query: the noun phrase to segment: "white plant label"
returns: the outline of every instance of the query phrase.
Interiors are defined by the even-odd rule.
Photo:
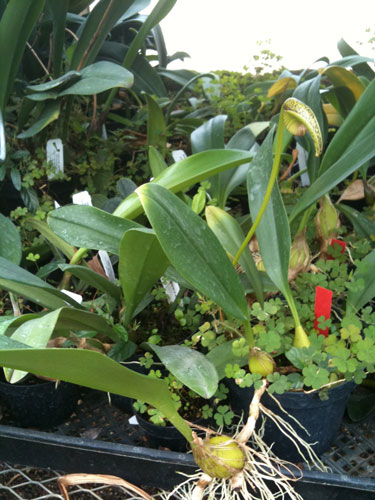
[[[302,147],[298,144],[297,145],[299,170],[305,170],[307,167],[307,151]],[[307,172],[306,172],[301,175],[301,183],[303,187],[311,186],[310,185],[310,181],[309,176]]]
[[[180,290],[180,287],[178,283],[171,281],[166,281],[168,282],[163,282],[163,286],[166,292],[168,299],[168,303],[173,303],[176,299]]]
[[[180,149],[178,150],[172,151],[172,156],[175,162],[178,162],[186,158],[187,157],[186,152]]]
[[[72,198],[73,204],[82,205],[92,206],[92,203],[90,194],[86,191],[81,191],[83,192],[76,193],[72,195]]]
[[[63,293],[68,296],[75,300],[77,303],[81,304],[83,300],[83,297],[80,295],[70,291],[66,290],[62,290],[62,294]],[[71,306],[71,304],[68,305]]]
[[[51,162],[54,168],[55,172],[50,174],[48,177],[51,181],[57,174],[64,171],[64,163],[63,144],[61,139],[57,138],[55,139],[51,139],[47,141],[46,148],[46,154],[47,162]]]
[[[129,424],[132,425],[139,425],[137,419],[137,418],[134,414],[128,421]]]

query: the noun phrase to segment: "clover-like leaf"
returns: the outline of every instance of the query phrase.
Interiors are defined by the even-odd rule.
[[[302,372],[304,376],[305,380],[305,385],[310,386],[314,389],[319,389],[323,386],[329,383],[329,371],[323,368],[321,368],[312,364],[302,369]]]

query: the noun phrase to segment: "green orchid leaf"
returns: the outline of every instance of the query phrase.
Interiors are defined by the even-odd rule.
[[[83,307],[70,297],[37,277],[33,274],[25,270],[0,256],[0,288],[16,294],[26,298],[33,302],[49,309],[55,309],[63,307],[68,303],[79,309]]]
[[[34,123],[24,133],[18,134],[17,138],[24,139],[32,137],[38,133],[54,121],[58,119],[60,112],[60,102],[53,100],[47,100],[43,106],[40,114]]]
[[[231,150],[211,150],[193,155],[178,162],[164,170],[152,183],[162,186],[175,193],[182,191],[190,187],[196,183],[206,179],[220,172],[237,166],[250,161],[254,154],[248,152]],[[133,219],[143,212],[140,200],[135,193],[121,203],[114,212],[113,215],[129,219]]]
[[[32,85],[27,86],[27,89],[37,92],[42,92],[53,91],[57,94],[60,90],[75,83],[81,79],[81,73],[76,71],[70,71],[55,80],[46,82],[42,84]],[[28,98],[33,99],[31,94]]]
[[[371,220],[362,213],[347,205],[343,204],[337,204],[336,207],[350,222],[352,224],[355,233],[358,238],[367,238],[371,240],[375,239],[375,222]]]
[[[154,351],[165,366],[176,378],[186,386],[204,398],[211,398],[215,393],[218,387],[219,378],[216,370],[213,364],[201,353],[185,346],[173,345],[162,347],[156,345],[148,344],[150,348]]]
[[[228,314],[242,320],[246,320],[248,316],[247,307],[244,291],[238,276],[223,248],[205,222],[177,197],[164,188],[152,183],[139,187],[136,191],[141,201],[146,214],[166,255],[171,263],[181,275],[198,290],[216,303]]]
[[[285,209],[277,183],[275,182],[268,205],[256,231],[256,233],[263,261],[267,274],[275,284],[284,294],[288,287],[288,274],[291,239],[289,225]],[[273,162],[272,146],[273,144],[273,129],[267,136],[256,156],[250,165],[247,176],[249,206],[252,218],[254,221],[262,204],[267,187]]]
[[[147,144],[149,147],[152,146],[159,152],[162,158],[164,158],[166,153],[167,138],[166,129],[166,124],[163,112],[158,104],[151,95],[145,94],[147,105],[148,112],[147,129]]]
[[[25,47],[34,26],[37,22],[44,8],[45,0],[9,0],[0,20],[0,55],[1,67],[0,90],[0,113],[4,111],[6,105],[24,53]]]
[[[111,337],[117,339],[117,337],[112,329],[103,318],[88,312],[76,310],[69,308],[62,308],[37,318],[30,319],[20,325],[12,335],[11,339],[25,344],[32,347],[39,348],[46,347],[54,333],[58,333],[61,335],[68,335],[70,330],[86,330],[91,329],[103,333],[107,333]],[[7,380],[12,383],[16,383],[25,377],[27,372],[20,370],[15,370],[4,367],[4,372]]]
[[[116,87],[130,88],[133,84],[133,76],[128,70],[117,64],[107,61],[100,61],[84,68],[81,72],[81,79],[64,90],[59,92],[58,97],[61,97],[67,95],[91,95],[100,93]]]
[[[338,161],[342,159],[345,153],[350,154],[355,142],[358,137],[373,119],[375,114],[375,78],[365,90],[342,125],[335,134],[324,155],[321,165],[319,175],[336,165]],[[364,163],[366,159],[361,162]]]
[[[358,54],[344,39],[340,39],[337,45],[338,50],[345,60],[346,57],[352,56],[359,57]],[[365,63],[360,64],[355,64],[355,71],[359,76],[363,76],[370,80],[370,81],[374,79],[375,73],[371,67]],[[354,66],[352,63],[350,66]]]
[[[215,366],[220,381],[226,376],[225,367],[229,364],[237,364],[241,367],[247,365],[249,358],[248,352],[242,356],[238,356],[234,355],[232,346],[234,341],[228,341],[215,347],[207,353],[206,358]]]
[[[326,76],[332,83],[336,87],[345,87],[349,89],[352,93],[356,101],[358,101],[364,91],[366,87],[358,77],[352,72],[341,66],[331,65],[323,70],[322,74]]]
[[[190,441],[192,440],[191,430],[175,409],[175,403],[168,390],[168,386],[164,380],[149,377],[128,369],[103,354],[93,351],[82,349],[51,349],[17,348],[19,343],[14,342],[9,350],[10,339],[0,336],[0,365],[33,373],[39,375],[80,385],[94,389],[117,394],[134,399],[138,399],[151,405],[160,410],[181,433]]]
[[[79,247],[97,250],[104,250],[118,255],[121,240],[125,232],[129,229],[143,227],[132,221],[122,219],[94,207],[82,205],[73,205],[60,208],[49,213],[48,219],[48,223],[51,228],[58,236],[72,245]]]
[[[359,287],[350,288],[348,292],[347,303],[347,312],[348,314],[351,310],[358,311],[375,297],[375,282],[374,278],[375,274],[375,251],[372,251],[361,261],[353,275],[353,282],[360,281],[364,284]]]
[[[149,161],[151,172],[154,178],[156,177],[167,168],[167,165],[164,160],[160,153],[157,149],[151,145],[148,150],[149,156]]]
[[[234,258],[245,237],[239,223],[228,213],[218,207],[210,206],[206,206],[205,214],[208,225],[214,233],[226,251]],[[239,260],[239,262],[245,272],[248,279],[256,295],[258,301],[263,305],[263,286],[250,251],[247,246]]]
[[[75,251],[74,247],[70,245],[63,240],[54,233],[49,227],[47,223],[36,219],[30,218],[27,219],[27,223],[39,231],[41,235],[49,241],[53,245],[57,248],[70,260],[74,255]]]
[[[81,280],[99,290],[109,295],[118,301],[122,300],[121,299],[121,290],[118,286],[114,284],[105,277],[99,274],[91,269],[87,267],[76,265],[63,264],[59,264],[58,267],[64,272],[68,272],[77,277]]]
[[[126,325],[130,322],[138,305],[156,282],[163,274],[169,265],[169,261],[161,247],[159,242],[154,233],[147,229],[131,229],[126,232],[121,240],[119,258],[119,276],[123,291],[126,307]]]
[[[21,261],[22,257],[22,244],[21,240],[20,235],[17,229],[10,219],[1,214],[0,215],[0,231],[1,235],[0,242],[0,256],[12,262],[17,265],[19,265]]]
[[[111,30],[120,19],[125,19],[132,16],[138,12],[137,8],[144,8],[145,2],[136,2],[133,0],[117,0],[113,2],[110,0],[101,0],[89,14],[80,28],[79,35],[79,39],[75,46],[71,62],[71,69],[78,69],[93,63],[95,60],[103,43]]]
[[[67,15],[69,8],[69,0],[60,0],[58,3],[53,0],[48,0],[47,5],[50,10],[53,24],[52,37],[52,64],[53,74],[55,78],[60,76],[62,68],[64,57],[65,31],[66,27]]]
[[[369,122],[352,142],[351,146],[328,170],[324,171],[308,189],[306,189],[294,207],[288,220],[292,221],[299,214],[327,193],[334,187],[358,169],[375,155],[375,118],[372,118]],[[349,118],[344,121],[344,126]]]

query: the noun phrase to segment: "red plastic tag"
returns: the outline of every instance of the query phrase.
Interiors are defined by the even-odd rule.
[[[319,286],[316,287],[315,306],[315,314],[314,327],[318,332],[326,337],[328,336],[328,331],[329,331],[328,327],[323,330],[318,327],[318,318],[323,316],[326,320],[330,318],[331,313],[332,295],[332,291]]]
[[[341,253],[344,253],[346,248],[346,242],[336,239],[332,239],[329,246],[333,249],[335,244],[338,244],[341,248]],[[334,257],[328,253],[327,260],[334,260]]]

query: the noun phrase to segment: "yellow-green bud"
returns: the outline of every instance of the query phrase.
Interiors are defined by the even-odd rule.
[[[291,247],[289,268],[288,277],[288,281],[295,279],[299,273],[309,271],[311,257],[310,250],[305,238],[305,229],[295,236],[294,240]]]
[[[267,375],[272,374],[275,368],[275,363],[271,355],[257,348],[253,348],[250,353],[249,361],[248,363],[249,369],[252,374],[256,373],[261,375],[262,377],[266,377]]]
[[[295,333],[293,342],[293,346],[298,348],[309,347],[310,347],[311,344],[309,339],[305,331],[302,326],[297,326],[295,329]]]
[[[316,236],[320,243],[321,248],[321,252],[323,255],[327,253],[328,246],[330,243],[331,239],[336,237],[338,233],[338,228],[340,227],[340,223],[339,216],[328,195],[326,195],[320,199],[320,207],[314,221],[316,229]]]
[[[203,472],[214,478],[225,479],[232,477],[243,469],[246,461],[245,454],[237,442],[228,436],[215,436],[203,441],[203,445],[197,445],[193,450],[194,459]]]

